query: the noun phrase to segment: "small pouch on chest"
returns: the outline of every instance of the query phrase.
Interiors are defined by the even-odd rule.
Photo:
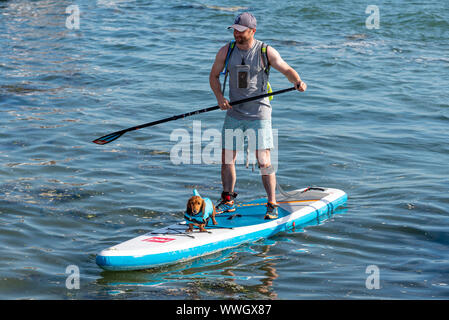
[[[249,87],[250,70],[250,66],[248,65],[238,65],[236,66],[237,74],[237,87],[241,89],[248,89]]]

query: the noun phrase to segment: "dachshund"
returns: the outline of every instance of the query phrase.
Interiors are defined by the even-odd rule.
[[[198,226],[201,232],[207,232],[205,227],[211,217],[214,225],[218,224],[215,219],[216,210],[214,205],[209,198],[202,198],[196,195],[191,197],[188,201],[186,211],[184,217],[189,227],[185,232],[193,232],[193,226]]]

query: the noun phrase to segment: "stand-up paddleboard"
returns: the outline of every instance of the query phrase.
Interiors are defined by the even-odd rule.
[[[243,244],[272,236],[277,233],[301,226],[322,215],[330,213],[347,202],[347,194],[339,189],[325,188],[305,188],[277,195],[276,198],[279,205],[278,212],[278,218],[273,220],[264,220],[267,199],[263,198],[244,203],[238,204],[235,212],[225,213],[216,216],[217,225],[213,225],[210,220],[205,232],[200,232],[196,226],[191,234],[186,232],[188,227],[185,221],[152,231],[104,250],[97,255],[96,262],[101,268],[108,270],[134,270],[143,269],[180,262]]]

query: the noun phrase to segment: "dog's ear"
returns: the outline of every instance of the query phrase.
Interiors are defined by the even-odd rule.
[[[187,207],[186,210],[187,214],[192,214],[192,206],[191,204],[192,202],[190,198],[187,203]]]
[[[200,199],[202,200],[201,210],[199,211],[203,212],[203,215],[205,213],[206,201],[204,199]]]

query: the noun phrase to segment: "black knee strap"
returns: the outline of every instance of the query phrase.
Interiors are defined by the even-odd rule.
[[[238,194],[234,192],[227,192],[223,191],[221,195],[221,197],[222,199],[227,201],[231,201],[236,198]]]

